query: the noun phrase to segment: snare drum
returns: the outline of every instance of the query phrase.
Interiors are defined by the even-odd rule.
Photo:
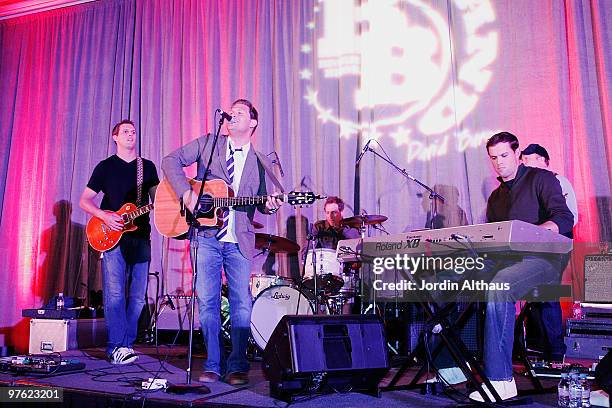
[[[251,317],[251,330],[252,336],[257,346],[263,350],[280,320],[286,315],[311,315],[315,312],[313,306],[306,294],[293,287],[287,286],[271,286],[260,293],[253,305]]]
[[[292,286],[293,280],[289,278],[282,277],[274,275],[260,274],[256,274],[250,276],[250,288],[252,297],[255,298],[262,292],[266,289],[272,286]]]

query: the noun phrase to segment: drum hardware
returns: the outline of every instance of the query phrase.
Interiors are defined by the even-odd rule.
[[[318,279],[314,279],[313,282],[314,306],[314,314],[318,314],[319,310],[319,298]],[[304,281],[304,276],[306,272],[307,260],[304,256],[301,278],[299,282],[298,289],[300,291],[300,295],[303,291]],[[314,251],[315,239],[316,237],[310,233],[307,236],[307,243],[306,250],[310,251],[311,244]],[[313,252],[312,261],[314,276],[317,276],[316,271],[316,253]],[[298,298],[298,304],[296,310],[299,306],[301,299],[301,295]],[[313,229],[312,225],[309,228],[311,232]]]
[[[367,214],[366,215],[365,210],[363,214],[343,219],[340,222],[341,225],[359,229],[362,239],[366,238],[366,226],[370,226],[381,225],[389,218],[383,215]],[[375,313],[376,305],[376,292],[372,290],[372,307],[373,313]],[[364,304],[362,301],[361,306],[361,314],[366,314],[370,311],[370,307],[364,309]],[[364,288],[363,285],[363,280],[360,281],[360,293],[363,293]]]

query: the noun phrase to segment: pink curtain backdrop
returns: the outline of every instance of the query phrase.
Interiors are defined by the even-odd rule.
[[[341,196],[347,203],[346,217],[362,211],[389,216],[386,229],[392,234],[425,226],[428,215],[421,189],[369,152],[355,170],[355,157],[369,138],[378,140],[370,145],[410,173],[455,198],[441,212],[464,211],[469,223],[483,222],[487,196],[497,185],[483,145],[490,135],[503,129],[518,135],[522,147],[535,142],[548,148],[552,170],[568,177],[576,191],[580,213],[573,259],[563,279],[581,293],[584,254],[597,252],[599,241],[611,241],[612,55],[612,4],[606,0],[498,1],[494,0],[398,2],[352,1],[101,0],[92,3],[0,21],[0,327],[0,343],[26,348],[28,326],[20,310],[40,306],[57,292],[88,298],[90,291],[102,288],[97,255],[88,249],[83,230],[88,217],[78,206],[78,199],[96,163],[115,152],[109,129],[123,117],[135,120],[140,137],[140,154],[159,165],[164,154],[214,128],[213,112],[239,98],[251,99],[261,112],[253,144],[265,154],[276,151],[282,161],[286,189],[312,189],[318,193]],[[161,271],[162,293],[188,292],[190,273],[186,242],[163,239],[154,232],[152,271]],[[299,212],[285,205],[275,217],[259,217],[268,233],[296,238],[295,226],[323,218],[322,204],[318,203]],[[283,276],[296,276],[297,260],[279,256],[271,270]],[[261,271],[263,260],[257,260],[254,272]],[[445,225],[458,223],[450,216]]]

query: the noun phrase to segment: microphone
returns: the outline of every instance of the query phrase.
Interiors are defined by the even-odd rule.
[[[231,121],[233,118],[233,116],[232,116],[226,112],[219,108],[219,109],[215,110],[221,115],[221,118],[227,120],[227,121]]]
[[[374,139],[369,139],[359,155],[356,161],[355,166],[356,167],[358,167],[361,160],[364,155],[368,150],[370,142]]]
[[[278,165],[281,177],[284,177],[284,174],[282,166],[278,155],[275,150],[273,152],[269,154],[274,154],[275,158],[272,162],[273,163]]]

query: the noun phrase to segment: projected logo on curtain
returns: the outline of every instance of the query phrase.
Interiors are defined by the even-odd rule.
[[[317,37],[315,50],[308,43],[302,46],[301,52],[312,56],[311,64],[317,67],[318,77],[309,69],[300,70],[300,78],[308,83],[305,99],[316,110],[319,121],[336,123],[340,130],[340,137],[351,137],[361,131],[365,139],[389,136],[399,145],[407,146],[407,161],[429,159],[447,154],[451,148],[460,151],[481,145],[492,133],[488,130],[475,133],[470,131],[453,132],[454,126],[459,125],[473,110],[492,79],[491,65],[497,57],[498,36],[491,26],[496,19],[489,0],[455,0],[452,5],[453,31],[460,30],[461,34],[450,31],[446,15],[419,0],[378,0],[363,1],[360,5],[354,0],[319,0],[314,9],[316,19],[306,25]],[[325,102],[325,90],[330,80],[340,89],[335,101]],[[345,98],[351,102],[352,106],[343,106]],[[337,105],[340,98],[340,109],[331,109]]]

